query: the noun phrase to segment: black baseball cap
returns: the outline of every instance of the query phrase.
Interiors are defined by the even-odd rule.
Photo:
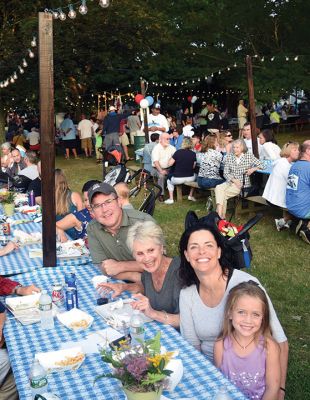
[[[101,183],[97,183],[91,187],[88,191],[88,196],[90,203],[95,194],[100,193],[104,194],[105,195],[115,194],[116,198],[117,197],[117,193],[113,186],[110,185],[110,184],[103,182]]]

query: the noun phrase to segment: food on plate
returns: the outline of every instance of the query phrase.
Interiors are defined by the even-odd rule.
[[[85,357],[86,356],[82,353],[77,353],[77,355],[73,357],[67,356],[62,360],[60,361],[56,361],[55,364],[57,366],[64,367],[72,365],[74,365],[83,361]]]
[[[77,328],[87,328],[89,324],[90,323],[86,320],[84,319],[82,320],[73,322],[69,324],[69,327],[74,329]]]

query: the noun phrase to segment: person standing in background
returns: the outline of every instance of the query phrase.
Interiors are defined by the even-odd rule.
[[[132,111],[131,115],[128,116],[127,121],[127,126],[130,132],[130,141],[131,145],[134,145],[134,137],[139,135],[139,133],[141,129],[141,123],[137,110],[133,110],[135,111]]]
[[[69,160],[70,152],[70,148],[76,160],[77,159],[78,159],[76,148],[76,130],[73,122],[71,118],[69,113],[65,113],[64,119],[60,125],[60,129],[64,146],[65,148],[65,158]]]
[[[81,114],[81,120],[79,123],[77,128],[78,130],[79,137],[81,141],[81,146],[85,153],[86,158],[91,157],[92,151],[92,145],[93,127],[93,123],[88,119],[87,119],[85,114]]]

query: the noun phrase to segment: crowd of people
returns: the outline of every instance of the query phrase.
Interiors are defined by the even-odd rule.
[[[237,269],[226,256],[223,240],[219,232],[198,222],[185,230],[180,239],[178,257],[166,255],[166,244],[162,230],[152,216],[134,209],[130,203],[128,186],[123,181],[114,186],[95,180],[86,181],[82,188],[82,195],[71,190],[63,170],[55,169],[56,233],[59,241],[81,238],[87,239],[93,264],[105,275],[124,282],[100,284],[101,292],[113,291],[113,298],[125,291],[131,291],[135,300],[133,306],[152,319],[178,329],[183,337],[210,360],[251,399],[284,399],[288,356],[288,342],[270,299],[261,283],[253,276]],[[280,149],[271,130],[262,130],[257,138],[258,158],[253,154],[251,126],[247,121],[243,124],[240,137],[234,140],[231,131],[223,128],[221,115],[213,102],[204,102],[205,110],[198,116],[203,123],[197,129],[187,109],[179,125],[176,118],[166,118],[161,112],[161,104],[155,103],[148,119],[150,142],[145,145],[143,154],[144,166],[158,182],[162,189],[162,201],[167,183],[169,197],[164,203],[172,206],[175,185],[197,181],[199,188],[215,188],[217,214],[225,219],[228,199],[251,189],[251,177],[257,170],[266,168],[265,160],[273,162],[273,169],[267,182],[263,195],[270,205],[284,210],[283,218],[275,221],[278,230],[289,228],[293,220],[297,220],[297,233],[310,245],[310,139],[303,143],[289,142]],[[112,105],[103,121],[89,120],[84,115],[77,127],[85,157],[91,157],[93,147],[128,146],[141,131],[143,124],[134,111],[126,123],[130,130],[129,139],[126,133],[120,134],[121,116]],[[34,190],[37,204],[41,204],[41,190],[39,149],[25,149],[20,143],[14,144],[13,137],[1,146],[1,168],[5,178],[24,177],[25,191]],[[5,398],[13,400],[15,388],[9,375],[9,363],[6,351],[0,348],[0,387],[9,393]],[[70,132],[75,128],[68,114],[60,126],[65,144],[65,157],[70,158],[70,149],[74,157],[78,157],[76,140]],[[0,295],[23,295],[40,290],[34,286],[26,287],[5,278],[0,278]],[[0,252],[4,257],[12,251],[18,251],[18,246],[10,241]],[[4,310],[0,307],[0,334],[4,323]],[[193,188],[187,198],[191,201],[196,201]],[[98,151],[96,158],[103,153]]]

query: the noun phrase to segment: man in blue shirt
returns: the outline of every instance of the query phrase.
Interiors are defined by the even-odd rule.
[[[288,211],[301,220],[297,226],[296,233],[300,235],[304,241],[310,244],[310,140],[306,140],[301,146],[300,151],[300,158],[290,169],[288,177],[286,195],[286,202]]]
[[[74,124],[71,118],[69,113],[65,114],[64,119],[60,126],[60,129],[64,146],[65,148],[65,159],[69,159],[70,148],[76,160],[77,159],[78,159],[76,148],[76,129]]]

